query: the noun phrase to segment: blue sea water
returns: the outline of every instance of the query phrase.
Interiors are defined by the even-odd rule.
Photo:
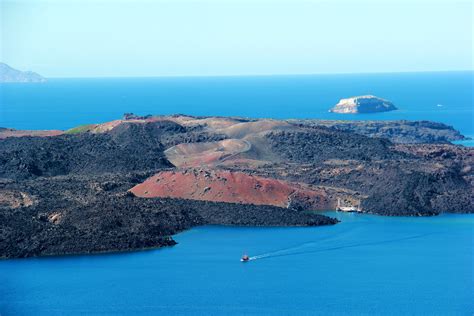
[[[474,311],[474,217],[470,215],[447,215],[425,218],[412,218],[330,213],[342,221],[336,226],[308,228],[274,228],[198,227],[177,235],[178,245],[172,248],[128,253],[87,256],[77,256],[0,261],[0,315],[98,315],[111,314],[134,315],[256,315],[413,315],[472,315]],[[348,75],[285,76],[268,77],[83,79],[52,79],[44,84],[0,84],[0,126],[24,129],[65,129],[79,125],[116,119],[126,112],[161,114],[223,115],[282,118],[361,119],[395,119],[434,120],[452,125],[466,135],[474,135],[473,116],[473,72]],[[369,93],[391,100],[399,107],[399,111],[368,115],[340,115],[327,112],[340,98]],[[260,258],[246,263],[238,262],[243,251]]]
[[[0,126],[22,129],[66,129],[83,124],[98,123],[119,118],[126,112],[141,114],[171,114],[180,113],[196,115],[211,115],[280,118],[307,118],[364,120],[369,119],[393,120],[399,119],[439,121],[453,126],[466,135],[474,135],[474,104],[473,100],[474,72],[459,72],[329,75],[239,77],[201,77],[98,79],[51,79],[45,84],[0,84]],[[399,107],[398,111],[376,114],[354,115],[327,113],[329,109],[341,98],[364,94],[373,94],[393,101]]]
[[[474,251],[473,237],[474,217],[467,215],[445,215],[427,218],[392,218],[368,215],[330,213],[342,221],[335,226],[307,228],[245,228],[208,226],[195,228],[177,235],[178,245],[167,249],[117,254],[30,259],[0,261],[0,314],[5,315],[157,315],[426,315],[471,315],[474,311],[473,255]],[[238,260],[245,249],[251,256],[264,254],[264,258],[242,263]]]

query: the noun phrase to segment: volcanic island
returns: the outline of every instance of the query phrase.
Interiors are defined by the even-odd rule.
[[[281,120],[232,117],[203,117],[183,115],[159,116],[140,116],[128,112],[122,119],[76,127],[69,130],[24,131],[0,127],[0,257],[5,258],[137,250],[175,245],[173,235],[199,225],[274,226],[312,226],[337,224],[338,220],[322,215],[321,211],[334,210],[342,204],[359,212],[395,216],[428,216],[443,213],[473,213],[474,163],[474,149],[449,143],[464,138],[459,132],[444,124],[426,121],[395,121]]]

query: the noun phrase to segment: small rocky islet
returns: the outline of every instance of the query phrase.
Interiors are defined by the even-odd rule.
[[[391,102],[382,98],[371,95],[364,95],[348,98],[342,99],[331,109],[328,111],[330,112],[342,114],[353,114],[376,113],[397,110],[397,107]]]
[[[464,137],[451,127],[439,123],[403,121],[382,122],[378,121],[357,122],[308,120],[278,120],[225,117],[199,117],[182,115],[162,116],[138,116],[128,113],[123,119],[78,127],[67,131],[22,131],[0,128],[0,257],[6,258],[133,250],[174,245],[172,235],[195,226],[209,224],[255,226],[312,226],[337,224],[336,220],[313,211],[332,209],[341,201],[346,205],[360,205],[362,212],[384,215],[422,216],[450,212],[474,213],[472,197],[474,182],[474,151],[470,148],[453,145],[448,142]]]

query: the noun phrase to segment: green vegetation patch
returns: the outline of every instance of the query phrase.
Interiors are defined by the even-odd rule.
[[[88,125],[83,125],[75,127],[66,131],[65,134],[77,134],[91,131],[96,125],[94,124],[86,124]]]

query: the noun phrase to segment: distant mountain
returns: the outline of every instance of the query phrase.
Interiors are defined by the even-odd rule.
[[[11,82],[45,82],[46,80],[45,78],[34,72],[28,71],[20,71],[15,69],[4,63],[0,63],[0,83]]]

